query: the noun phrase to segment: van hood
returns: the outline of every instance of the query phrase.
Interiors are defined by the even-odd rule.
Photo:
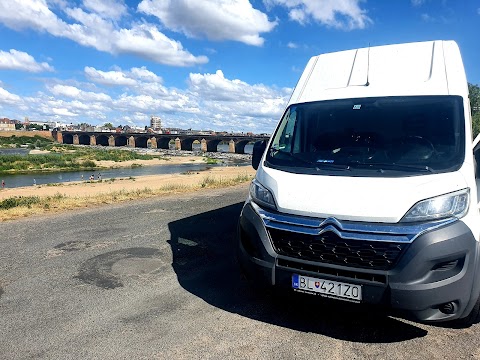
[[[401,220],[408,210],[419,201],[466,188],[468,184],[460,171],[448,173],[392,178],[332,176],[318,175],[294,174],[261,166],[257,172],[256,179],[263,185],[271,191],[275,199],[278,211],[291,214],[323,218],[332,217],[342,220],[395,223]]]

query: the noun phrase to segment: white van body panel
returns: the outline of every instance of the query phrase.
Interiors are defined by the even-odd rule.
[[[468,88],[462,62],[457,44],[452,41],[433,41],[427,42],[390,45],[337,52],[319,55],[311,58],[306,67],[291,97],[289,104],[334,99],[388,96],[427,95],[468,95]]]
[[[257,172],[257,179],[274,194],[278,211],[291,214],[323,218],[334,217],[340,220],[391,223],[397,223],[413,205],[419,201],[470,187],[461,172],[424,176],[417,176],[394,178],[381,178],[313,175],[295,174],[263,167]]]

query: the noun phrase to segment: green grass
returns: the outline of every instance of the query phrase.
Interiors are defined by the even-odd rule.
[[[208,176],[204,177],[200,184],[200,187],[204,188],[219,187],[230,186],[242,183],[251,180],[250,176],[246,174],[241,174],[232,179],[219,177],[221,178],[219,178]]]
[[[0,155],[0,173],[21,173],[47,171],[63,171],[92,170],[98,168],[95,161],[102,161],[102,160],[119,162],[139,159],[146,160],[157,158],[151,155],[139,154],[134,151],[103,149],[95,149],[80,147],[76,147],[69,145],[53,145],[51,144],[47,147],[51,154],[25,155]],[[138,164],[134,164],[132,167],[141,166]]]
[[[20,147],[25,144],[31,148],[45,148],[53,144],[53,140],[47,139],[38,135],[33,136],[35,137],[21,136],[17,136],[13,135],[10,137],[0,137],[0,147]]]
[[[208,157],[204,157],[204,159],[203,159],[208,165],[217,164],[219,161],[220,160]]]

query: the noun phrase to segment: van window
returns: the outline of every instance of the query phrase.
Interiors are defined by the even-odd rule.
[[[280,135],[276,147],[278,149],[287,152],[291,152],[295,150],[292,147],[294,135],[295,126],[296,122],[296,112],[295,108],[290,108],[286,113],[284,117],[284,121],[282,121],[281,126],[278,131]]]
[[[266,159],[268,166],[296,173],[305,173],[356,176],[405,176],[454,171],[459,169],[463,162],[465,151],[465,129],[462,97],[457,96],[416,96],[412,97],[393,97],[346,99],[297,104],[289,106],[275,133]]]

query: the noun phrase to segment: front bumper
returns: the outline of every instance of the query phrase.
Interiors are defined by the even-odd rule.
[[[329,280],[341,281],[362,286],[362,303],[376,304],[394,309],[407,311],[422,321],[447,321],[467,316],[479,295],[477,273],[480,248],[471,231],[462,221],[457,221],[421,234],[405,248],[392,268],[385,270],[379,270],[314,261],[276,254],[264,222],[248,201],[243,208],[238,227],[238,258],[243,270],[258,284],[281,287],[291,290],[292,274],[299,274]],[[444,304],[450,304],[450,310],[446,314]]]

